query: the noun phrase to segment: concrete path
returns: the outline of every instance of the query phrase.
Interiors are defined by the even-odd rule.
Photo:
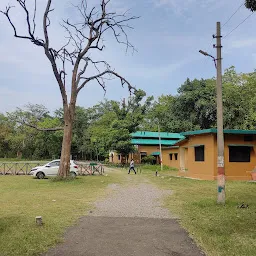
[[[172,192],[159,190],[149,183],[143,183],[125,187],[113,184],[108,187],[113,191],[106,200],[95,202],[95,209],[89,212],[88,216],[81,218],[77,225],[68,229],[65,235],[63,243],[48,251],[44,256],[148,256],[195,256],[204,255],[197,247],[189,237],[186,231],[180,227],[178,223],[168,210],[162,207],[162,199]]]

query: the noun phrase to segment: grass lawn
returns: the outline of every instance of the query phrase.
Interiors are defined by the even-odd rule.
[[[201,181],[167,176],[168,175],[176,174],[172,172],[161,172],[162,176],[166,176],[163,180],[161,177],[155,177],[147,171],[143,173],[148,176],[152,182],[165,189],[169,189],[173,190],[173,195],[169,196],[165,201],[166,207],[180,218],[180,223],[191,235],[204,250],[208,256],[252,256],[256,255],[256,183],[228,181],[226,187],[226,206],[216,205],[217,196],[216,181]],[[243,202],[249,205],[248,209],[237,208],[237,206]]]
[[[56,243],[59,242],[66,227],[72,225],[80,216],[84,215],[88,209],[92,207],[90,203],[96,199],[106,194],[106,188],[108,184],[122,182],[122,177],[118,174],[111,174],[107,176],[95,176],[79,177],[73,181],[65,182],[53,182],[51,179],[39,180],[26,176],[0,176],[0,256],[27,255],[37,255]],[[43,220],[45,224],[41,227],[35,226],[35,216],[42,216]]]

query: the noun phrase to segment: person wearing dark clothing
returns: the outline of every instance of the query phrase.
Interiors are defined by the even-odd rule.
[[[130,171],[133,170],[136,175],[136,171],[134,167],[134,160],[132,159],[130,163],[130,167],[128,173],[129,175],[130,173]]]

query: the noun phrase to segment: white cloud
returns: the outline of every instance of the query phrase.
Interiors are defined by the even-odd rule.
[[[208,10],[212,9],[211,10],[216,8],[223,4],[222,1],[218,2],[215,1],[217,0],[149,0],[152,1],[155,5],[157,7],[169,7],[174,12],[178,15],[182,15],[193,8],[207,8]]]
[[[230,46],[230,48],[235,48],[237,49],[247,47],[254,47],[255,49],[256,43],[256,38],[247,38],[249,39],[245,39],[239,40],[231,41]]]

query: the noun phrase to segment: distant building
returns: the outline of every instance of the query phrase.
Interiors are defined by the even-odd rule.
[[[132,138],[131,143],[135,146],[136,152],[130,154],[128,160],[128,161],[132,158],[134,159],[135,163],[140,163],[142,162],[144,157],[151,155],[155,157],[155,163],[158,164],[160,163],[160,159],[159,138],[159,133],[157,132],[139,131],[131,134]],[[164,147],[172,146],[173,145],[180,140],[185,138],[183,135],[176,133],[160,132],[161,144]],[[114,151],[109,152],[109,161],[112,163],[119,163],[127,161],[124,157],[123,159],[122,156]]]

